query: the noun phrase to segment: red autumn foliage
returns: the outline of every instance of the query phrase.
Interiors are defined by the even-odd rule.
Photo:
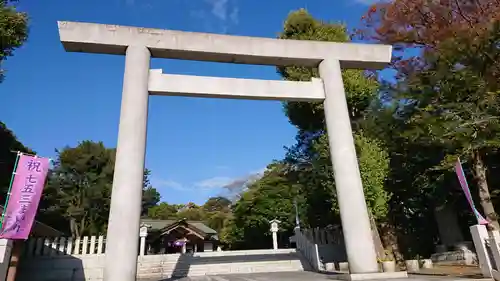
[[[467,37],[474,38],[478,36],[495,21],[500,20],[500,0],[394,0],[390,2],[380,2],[369,8],[367,12],[362,18],[364,27],[356,31],[356,35],[362,39],[393,45],[395,51],[394,58],[394,66],[399,70],[406,68],[398,63],[402,60],[415,60],[410,64],[418,64],[418,58],[414,57],[402,57],[404,50],[409,47],[424,50],[436,49],[442,41],[455,37]]]
[[[434,47],[442,41],[463,32],[474,32],[495,20],[500,20],[500,0],[395,0],[391,2],[380,2],[369,9],[363,21],[365,26],[363,30],[358,30],[360,35],[367,39],[373,39],[380,42],[400,46],[404,45],[430,47]]]

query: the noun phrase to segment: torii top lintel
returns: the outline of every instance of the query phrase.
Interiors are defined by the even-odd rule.
[[[391,60],[392,47],[388,45],[383,45],[310,41],[290,40],[254,37],[236,36],[178,31],[113,25],[77,22],[58,21],[60,39],[66,51],[124,55],[127,47],[133,45],[140,45],[148,47],[153,57],[191,60],[237,63],[244,64],[269,65],[283,66],[288,65],[317,66],[323,59],[332,59],[339,60],[343,68],[374,69],[384,68]]]

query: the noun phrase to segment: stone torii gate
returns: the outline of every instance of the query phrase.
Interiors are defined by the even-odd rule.
[[[371,234],[369,218],[361,181],[341,73],[342,68],[381,69],[391,61],[392,46],[274,39],[187,32],[78,22],[58,22],[60,39],[66,51],[108,54],[125,55],[125,68],[118,138],[106,248],[105,281],[136,281],[139,224],[141,205],[143,173],[145,158],[148,105],[149,95],[174,95],[202,97],[302,101],[323,101],[330,148],[347,254],[351,274],[362,274],[366,280],[366,274],[378,272],[375,248]],[[163,74],[161,70],[150,70],[150,57],[279,66],[296,65],[319,68],[320,78],[307,82],[272,81]]]

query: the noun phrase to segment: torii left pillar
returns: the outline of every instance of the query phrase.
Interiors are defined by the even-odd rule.
[[[137,258],[121,259],[119,263],[114,257],[137,257],[139,239],[136,239],[140,229],[139,221],[140,219],[141,201],[136,198],[142,198],[142,192],[143,176],[145,161],[146,137],[149,92],[148,91],[148,83],[150,63],[150,50],[144,46],[128,46],[126,52],[125,67],[118,139],[115,164],[107,237],[111,237],[115,239],[107,239],[106,246],[106,266],[104,272],[104,280],[108,281],[113,280],[134,280],[137,272]]]

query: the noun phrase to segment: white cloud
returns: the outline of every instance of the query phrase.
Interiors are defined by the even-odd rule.
[[[205,0],[210,6],[211,4],[211,12],[214,16],[223,21],[227,20],[228,10],[228,0]]]
[[[264,173],[267,169],[267,167],[265,167],[260,169],[259,169],[252,172],[249,174],[255,174],[263,176]]]
[[[220,176],[209,178],[190,184],[183,184],[170,179],[160,179],[154,178],[151,180],[152,186],[161,189],[171,189],[181,191],[187,191],[204,192],[210,190],[218,190],[222,193],[221,195],[234,199],[238,198],[240,194],[246,190],[248,186],[263,176],[266,168],[262,168],[251,172],[244,176],[236,178]],[[228,167],[222,166],[223,169]]]
[[[239,9],[237,4],[237,0],[204,0],[205,7],[200,9],[199,8],[192,11],[190,11],[190,16],[194,18],[199,21],[202,27],[204,32],[226,33],[231,26],[238,24],[239,18]]]
[[[234,6],[232,11],[230,15],[229,16],[229,17],[233,24],[238,24],[239,20],[239,8],[236,6]]]
[[[214,177],[212,178],[206,179],[196,183],[195,184],[196,187],[205,188],[219,188],[223,187],[233,181],[234,179],[227,177]]]
[[[186,190],[186,189],[181,183],[168,179],[165,180],[161,179],[152,179],[152,186],[158,188],[167,188],[179,190]]]

